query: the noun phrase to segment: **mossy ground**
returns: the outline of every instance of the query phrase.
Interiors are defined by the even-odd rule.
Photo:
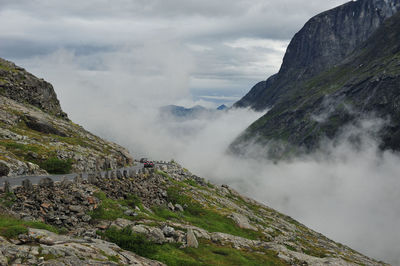
[[[25,221],[8,216],[4,215],[0,215],[0,235],[9,239],[17,237],[20,234],[27,233],[29,227],[31,228],[42,229],[50,231],[56,233],[61,233],[66,232],[62,229],[56,228],[50,225],[37,221]]]
[[[166,263],[168,265],[180,265],[184,266],[189,265],[255,265],[286,265],[277,257],[277,253],[273,251],[265,251],[261,252],[238,250],[227,246],[223,247],[206,240],[200,240],[199,248],[180,248],[180,244],[166,244],[160,245],[152,243],[146,239],[143,235],[133,233],[128,227],[120,230],[112,227],[100,235],[117,244],[122,248],[136,253],[140,255]]]

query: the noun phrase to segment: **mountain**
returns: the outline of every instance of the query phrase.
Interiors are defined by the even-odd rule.
[[[125,148],[97,137],[69,120],[66,113],[62,111],[59,101],[51,84],[34,76],[11,62],[1,59],[0,61],[0,176],[7,175],[43,174],[49,172],[58,173],[90,171],[120,167],[131,164],[134,160]]]
[[[272,76],[265,81],[261,81],[252,88],[249,93],[233,105],[238,108],[250,107],[256,110],[262,110],[270,108],[298,88],[299,84],[339,64],[353,52],[355,48],[368,39],[372,33],[376,31],[385,20],[400,10],[400,3],[396,0],[360,0],[356,1],[351,1],[343,5],[328,11],[322,13],[310,19],[299,32],[295,34],[288,47],[284,57],[282,65],[278,73]]]
[[[161,116],[170,116],[177,119],[192,119],[199,116],[204,115],[208,113],[208,110],[204,107],[197,105],[191,108],[186,108],[181,106],[173,105],[167,105],[169,106],[164,106],[160,108],[160,112]]]
[[[166,105],[168,106],[164,106],[159,109],[160,116],[163,118],[172,118],[175,120],[189,120],[201,118],[211,118],[215,116],[220,111],[224,110],[228,107],[226,105],[222,105],[215,109],[206,108],[202,106],[198,105],[195,106],[190,108],[186,108],[181,106],[173,105]]]
[[[336,53],[341,62],[336,62],[328,56],[313,60],[298,58],[298,62],[289,64],[293,50],[298,50],[300,55],[302,49],[306,55],[311,47],[315,47],[314,40],[320,40],[323,33],[318,31],[308,36],[309,43],[305,42],[301,46],[296,46],[304,33],[309,31],[310,25],[319,20],[320,28],[331,28],[338,31],[336,35],[328,34],[332,40],[337,40],[336,36],[340,36],[339,32],[365,32],[359,36],[368,36],[370,31],[365,31],[367,26],[374,28],[385,18],[400,8],[400,4],[393,1],[370,1],[366,0],[349,3],[317,16],[310,21],[293,39],[284,60],[280,73],[268,80],[265,84],[271,84],[285,73],[287,79],[286,83],[281,86],[258,89],[266,98],[259,100],[253,101],[246,95],[242,100],[256,109],[271,107],[269,111],[254,123],[232,143],[231,150],[237,153],[245,153],[251,143],[257,142],[263,145],[269,144],[274,147],[269,151],[278,157],[284,154],[300,151],[310,151],[316,149],[323,138],[332,139],[339,134],[345,125],[354,124],[361,119],[374,118],[391,119],[390,123],[381,129],[378,134],[382,141],[381,148],[400,150],[399,111],[396,103],[400,97],[399,84],[399,45],[400,41],[399,12],[388,19],[363,42],[361,37],[356,41],[349,36],[348,42],[356,44],[354,49],[350,49],[344,44],[344,53]],[[359,16],[366,25],[362,24],[354,28],[345,26],[337,28],[332,25],[340,25],[349,20],[349,15],[354,13],[351,18]],[[343,14],[345,10],[347,15],[337,17],[340,21],[332,24],[326,19],[334,15]],[[365,22],[365,18],[372,19]],[[337,50],[333,44],[333,51]],[[322,54],[316,51],[317,56]],[[324,58],[328,61],[323,63]]]
[[[224,110],[228,108],[225,104],[219,106],[218,105],[217,110]]]
[[[153,266],[172,265],[387,265],[367,257],[310,229],[291,218],[240,194],[226,185],[215,185],[193,174],[175,162],[157,163],[157,169],[141,169],[139,173],[132,172],[111,171],[104,174],[93,174],[88,181],[75,178],[74,182],[66,180],[56,183],[44,178],[37,186],[27,182],[10,192],[4,193],[0,191],[0,265],[149,265]]]
[[[156,162],[155,168],[147,169],[137,164],[129,168],[123,167],[134,163],[124,148],[95,136],[69,120],[61,108],[51,85],[37,78],[10,62],[1,60],[0,109],[0,170],[10,175],[21,174],[44,174],[48,171],[88,171],[87,181],[82,174],[66,176],[59,182],[54,181],[54,176],[46,176],[39,180],[35,177],[28,177],[18,186],[11,187],[8,181],[0,188],[0,265],[146,265],[153,266],[174,265],[387,265],[367,257],[310,229],[286,215],[242,195],[227,185],[215,185],[192,173],[175,162]],[[13,176],[1,180],[16,180]],[[194,110],[204,110],[197,106]]]

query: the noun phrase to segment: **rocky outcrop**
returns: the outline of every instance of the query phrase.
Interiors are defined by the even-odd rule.
[[[47,174],[46,161],[55,158],[72,165],[71,170],[75,172],[94,171],[112,169],[132,164],[133,160],[128,151],[120,146],[102,139],[90,133],[80,126],[71,122],[62,110],[52,85],[41,79],[37,78],[23,69],[8,61],[0,58],[0,162],[10,169],[7,175],[38,175]]]
[[[239,108],[246,107],[250,107],[256,110],[263,110],[276,104],[283,98],[289,95],[293,95],[293,90],[296,89],[299,83],[309,79],[323,72],[340,63],[354,51],[354,49],[368,39],[382,24],[386,19],[394,15],[400,8],[400,3],[396,0],[360,0],[356,1],[351,1],[343,5],[328,11],[322,13],[310,19],[298,33],[294,36],[289,45],[285,54],[281,68],[278,74],[272,76],[268,79],[259,83],[252,88],[249,93],[233,106]]]
[[[126,149],[114,143],[109,142],[98,137],[85,130],[84,128],[71,122],[71,121],[53,116],[29,105],[25,105],[0,95],[0,161],[10,169],[8,176],[20,175],[47,174],[46,170],[40,167],[45,161],[51,158],[57,158],[64,161],[71,160],[72,167],[71,171],[76,172],[106,170],[118,168],[123,166],[132,164],[133,158]]]
[[[67,114],[62,111],[59,101],[51,84],[30,74],[22,68],[17,66],[13,63],[0,58],[0,95],[7,97],[23,104],[27,103],[39,108],[45,112],[67,120]]]
[[[131,252],[123,250],[116,245],[96,238],[73,238],[68,236],[58,235],[49,231],[30,228],[27,234],[22,234],[18,236],[18,240],[13,243],[4,238],[0,237],[0,265],[88,265],[127,265],[150,266],[161,266],[165,264],[159,262],[141,257]]]

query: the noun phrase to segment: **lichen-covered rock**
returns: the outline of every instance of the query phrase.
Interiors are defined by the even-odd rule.
[[[190,229],[192,228],[188,229],[186,239],[186,243],[188,247],[198,248],[198,244],[199,246],[196,236],[194,234],[192,229]]]
[[[150,266],[163,266],[164,264],[160,262],[141,257],[131,252],[123,250],[116,245],[99,239],[94,239],[88,238],[84,239],[58,235],[45,230],[33,229],[29,229],[28,235],[19,235],[21,243],[18,245],[13,244],[0,236],[0,265],[10,265],[21,264],[23,260],[25,265],[81,265],[127,265]]]

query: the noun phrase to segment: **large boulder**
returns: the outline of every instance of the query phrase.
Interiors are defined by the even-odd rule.
[[[187,232],[186,241],[187,247],[199,248],[198,247],[198,242],[195,235],[193,231],[193,229],[189,228]]]
[[[257,228],[251,225],[247,217],[243,215],[237,213],[233,213],[228,217],[230,218],[235,222],[237,226],[243,229],[248,229],[252,230],[257,231]]]

